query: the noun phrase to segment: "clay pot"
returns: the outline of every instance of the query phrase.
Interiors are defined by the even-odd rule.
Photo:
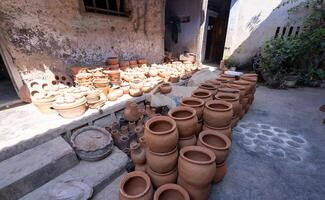
[[[144,136],[140,137],[139,136],[138,141],[142,149],[146,149],[147,147]]]
[[[168,117],[164,116],[155,116],[148,120],[145,125],[145,131],[144,135],[146,143],[150,150],[154,152],[159,153],[169,152],[173,150],[176,146],[178,141],[178,133],[176,125],[176,122],[172,119]]]
[[[246,113],[248,111],[249,107],[249,95],[245,95],[243,98],[242,103],[242,110],[246,111],[244,112]]]
[[[202,119],[198,121],[195,135],[198,136],[201,131],[202,131],[203,123],[203,119]]]
[[[225,79],[229,81],[227,82],[232,82],[236,80],[236,76],[227,74],[221,74],[220,77]]]
[[[137,60],[131,60],[129,61],[130,65],[137,65]]]
[[[231,84],[227,84],[227,87],[233,89],[239,90],[239,97],[240,103],[242,103],[242,99],[244,98],[246,91],[245,92],[245,87],[239,85]],[[238,92],[236,91],[232,92],[227,92],[229,93],[238,94]],[[221,93],[224,94],[224,92],[220,92],[217,94]]]
[[[139,171],[144,172],[146,173],[147,167],[147,165],[145,164],[136,164],[135,167],[135,171]]]
[[[119,69],[119,64],[115,64],[113,65],[109,65],[108,64],[109,70],[114,71],[118,71]]]
[[[145,58],[141,58],[137,60],[137,64],[142,65],[143,64],[147,64],[147,60]]]
[[[136,134],[138,138],[142,137],[144,133],[143,125],[140,126],[139,124],[137,127],[135,127],[134,131]]]
[[[202,89],[210,91],[212,94],[213,95],[215,95],[217,92],[217,88],[212,84],[207,83],[203,83],[199,85],[199,88]]]
[[[128,127],[127,125],[125,125],[121,126],[121,127],[120,131],[121,129],[121,134],[124,135],[128,135],[129,132]]]
[[[133,79],[130,84],[131,89],[138,89],[142,90],[143,85],[143,81],[140,79]]]
[[[226,135],[230,140],[232,139],[232,135],[231,124],[230,124],[227,126],[219,128],[211,127],[206,124],[203,124],[203,131],[207,130],[211,130],[216,132],[222,134]]]
[[[179,176],[187,183],[193,186],[200,187],[205,187],[211,183],[216,172],[216,162],[215,164],[216,157],[214,153],[210,150],[206,148],[198,146],[188,146],[180,149],[180,155],[178,160],[178,164]]]
[[[229,81],[227,78],[222,77],[218,77],[218,78],[215,79],[220,82],[220,85],[221,87],[230,82]]]
[[[131,143],[130,148],[130,155],[132,160],[134,164],[142,165],[146,163],[146,152],[142,149],[141,148],[140,144],[138,143]]]
[[[107,100],[110,101],[116,101],[118,98],[119,97],[117,92],[114,90],[113,90],[107,94]]]
[[[178,106],[180,107],[173,108],[169,110],[168,115],[168,116],[176,121],[177,128],[178,130],[179,138],[188,138],[194,135],[195,134],[198,121],[198,120],[195,109],[194,109],[190,107],[182,106]]]
[[[180,78],[179,76],[171,76],[169,79],[170,82],[173,83],[178,83]]]
[[[233,107],[233,110],[234,116],[238,116],[241,111],[242,107],[239,101],[239,95],[233,94],[218,94],[215,96],[216,100],[221,100],[231,103]]]
[[[252,92],[253,93],[255,92],[256,84],[258,79],[257,74],[253,73],[249,73],[251,74],[244,74],[239,78],[242,80],[247,81],[249,82],[251,86]]]
[[[129,145],[129,137],[126,135],[122,135],[122,133],[118,139],[117,144],[116,144],[121,150],[128,149]]]
[[[217,165],[216,166],[216,174],[214,178],[214,182],[213,180],[214,183],[219,183],[224,177],[226,175],[227,169],[226,163],[225,162]]]
[[[108,86],[109,82],[107,79],[94,79],[93,82],[94,87],[97,88],[103,88]]]
[[[41,113],[46,114],[55,112],[55,110],[53,109],[51,109],[53,103],[55,99],[54,96],[53,98],[38,100],[33,100],[33,104],[39,109]]]
[[[236,126],[240,119],[240,118],[239,114],[238,116],[232,118],[231,127],[232,128],[234,128]],[[231,139],[231,138],[230,137],[230,139]]]
[[[215,153],[216,157],[216,163],[218,164],[223,163],[226,159],[228,155],[230,146],[231,146],[231,141],[226,135],[218,133],[212,130],[207,130],[200,133],[198,138],[197,145],[200,146],[205,147],[211,150]]]
[[[203,114],[203,119],[205,123],[209,126],[218,128],[223,127],[224,127],[230,124],[232,119],[233,113],[233,109],[232,104],[224,101],[216,100],[211,100],[207,102],[206,103],[205,108]]]
[[[191,200],[207,200],[209,196],[211,188],[211,184],[201,187],[199,187],[193,186],[187,183],[179,176],[178,176],[177,180],[177,184],[185,189],[189,194]]]
[[[172,87],[171,84],[167,83],[164,83],[159,86],[159,90],[161,94],[167,94],[171,92],[172,91]]]
[[[122,89],[124,94],[129,94],[129,91],[130,87],[129,83],[124,82],[124,83],[121,84],[120,88]]]
[[[219,88],[221,83],[222,82],[220,82],[216,80],[208,80],[204,82],[210,84],[211,84],[215,86],[217,88]]]
[[[116,57],[110,57],[108,58],[107,58],[106,62],[109,66],[110,65],[118,64],[118,58]]]
[[[151,200],[153,197],[153,188],[149,176],[143,172],[136,171],[134,172],[129,173],[121,180],[119,190],[119,199],[122,200]]]
[[[128,128],[129,132],[134,132],[137,125],[134,121],[130,121],[128,124]]]
[[[150,92],[152,88],[150,83],[144,83],[142,89],[143,92],[145,93],[149,93]]]
[[[239,81],[234,81],[233,83],[234,85],[238,85],[244,87],[245,87],[245,95],[248,95],[252,90],[250,83],[248,81],[238,80]]]
[[[128,102],[127,101],[126,106],[124,110],[124,118],[129,121],[133,121],[133,122],[138,120],[139,118],[140,120],[141,114],[140,112],[137,104],[133,102]]]
[[[83,97],[77,102],[69,104],[62,104],[64,105],[56,104],[55,101],[52,105],[55,110],[64,118],[73,118],[78,117],[82,115],[86,112],[87,107],[86,106],[86,98]]]
[[[181,106],[185,106],[193,108],[197,111],[196,112],[198,119],[201,119],[203,115],[204,104],[205,104],[204,100],[198,98],[190,97],[186,97],[181,99],[180,104]]]
[[[192,96],[193,97],[201,99],[205,101],[206,103],[208,100],[212,100],[213,96],[212,98],[212,93],[210,91],[201,89],[196,89],[198,90],[193,91]]]
[[[154,199],[152,200],[190,200],[190,198],[188,192],[182,187],[176,184],[166,184],[158,188],[154,194]]]
[[[129,92],[130,96],[135,97],[137,97],[142,96],[143,92],[141,89],[135,88],[137,89],[131,88],[130,87]]]
[[[188,138],[179,138],[179,140],[178,145],[181,150],[182,148],[187,146],[191,146],[195,145],[197,141],[196,136],[197,135],[194,135]]]
[[[177,164],[178,156],[178,151],[176,146],[172,151],[165,153],[156,153],[150,150],[147,151],[146,154],[147,163],[150,168],[154,171],[158,173],[166,173],[170,171],[175,168],[176,168]]]
[[[170,171],[166,173],[158,173],[154,171],[147,165],[147,173],[149,176],[151,180],[154,187],[157,188],[163,185],[170,183],[176,183],[177,179],[177,167],[176,167]]]

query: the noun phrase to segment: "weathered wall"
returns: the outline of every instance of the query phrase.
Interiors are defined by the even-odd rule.
[[[164,10],[164,0],[131,0],[132,6],[132,17],[128,18],[85,12],[83,8],[82,1],[76,0],[0,0],[0,32],[5,38],[5,45],[10,53],[19,71],[30,70],[44,70],[44,65],[48,67],[57,69],[64,70],[69,66],[78,65],[103,65],[107,57],[112,56],[119,56],[126,59],[141,57],[145,57],[151,62],[158,62],[162,61],[164,52],[164,26],[163,22]]]
[[[262,45],[267,41],[274,37],[277,27],[288,27],[292,26],[296,27],[301,25],[301,20],[296,23],[289,23],[287,10],[295,4],[288,5],[278,8],[277,7],[285,0],[271,0],[267,1],[255,0],[232,0],[232,4],[231,7],[225,46],[224,58],[229,58],[229,57],[238,61],[242,64],[248,63]],[[306,13],[297,13],[294,17],[298,18],[303,16]],[[286,33],[288,35],[288,29]]]

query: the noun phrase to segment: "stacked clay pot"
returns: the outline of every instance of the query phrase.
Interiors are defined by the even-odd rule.
[[[177,144],[179,135],[178,130],[176,126],[176,122],[172,118],[165,116],[154,116],[145,123],[144,140],[145,138],[147,149],[146,154],[147,166],[146,171],[149,176],[150,177],[154,187],[157,188],[165,184],[170,183],[176,183],[177,175],[177,165],[178,151]]]
[[[225,162],[228,156],[229,151],[231,144],[231,140],[225,135],[217,132],[213,130],[205,130],[200,133],[198,139],[197,145],[200,146],[205,147],[209,149],[215,153],[216,158],[215,163],[216,161],[216,173],[214,178],[214,182],[217,183],[221,181],[225,175],[226,173],[226,166]]]
[[[178,129],[179,137],[178,145],[180,149],[186,146],[196,145],[196,132],[198,124],[198,119],[196,110],[193,108],[185,106],[178,106],[180,107],[173,108],[169,110],[168,115],[171,118],[176,121],[177,129]]]
[[[221,94],[217,94],[215,97],[216,100],[222,100],[231,103],[233,108],[232,126],[233,128],[236,125],[239,120],[239,114],[242,113],[242,105],[240,103],[239,99],[239,95],[237,94],[225,94],[219,93]]]
[[[211,183],[214,179],[216,172],[216,157],[214,152],[209,149],[205,147],[197,146],[186,146],[180,150],[180,155],[178,159],[178,167],[179,175],[177,181],[177,183],[188,191],[191,200],[201,200],[208,199],[209,193],[210,193]]]
[[[195,89],[197,90],[193,91],[192,96],[193,97],[201,99],[205,101],[205,102],[213,99],[212,93],[208,90],[202,89]]]
[[[187,191],[182,187],[176,184],[166,184],[158,188],[154,194],[154,196],[153,200],[190,200],[190,197]]]
[[[141,171],[146,172],[146,153],[145,149],[141,148],[141,145],[139,143],[135,142],[130,144],[130,155],[133,162],[135,166],[135,171]]]

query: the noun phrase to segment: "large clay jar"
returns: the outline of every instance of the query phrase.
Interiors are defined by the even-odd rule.
[[[201,187],[205,187],[211,183],[216,172],[216,165],[215,161],[216,157],[214,153],[210,150],[206,148],[198,146],[188,146],[180,149],[180,155],[178,161],[178,166],[179,176],[185,181],[189,184],[194,186]]]
[[[168,116],[176,121],[176,123],[179,135],[179,138],[188,138],[194,135],[195,134],[198,121],[198,120],[195,109],[194,109],[190,107],[181,106],[179,107],[173,108],[169,110],[168,115]]]
[[[238,80],[239,81],[234,81],[233,83],[234,85],[238,85],[244,87],[245,87],[245,95],[248,95],[252,90],[250,83],[248,81]]]
[[[221,100],[231,103],[233,107],[233,112],[235,117],[239,115],[241,112],[242,106],[239,101],[239,95],[233,94],[218,94],[215,96],[216,100]]]
[[[227,126],[219,128],[211,127],[206,124],[204,124],[203,127],[203,131],[208,130],[212,130],[218,133],[226,135],[230,140],[232,139],[232,135],[231,124],[230,124]]]
[[[176,183],[177,179],[177,167],[176,167],[170,171],[166,173],[158,173],[154,171],[148,166],[146,171],[150,178],[154,187],[157,188],[163,185],[170,183]]]
[[[146,173],[147,165],[145,164],[135,164],[135,171],[139,171],[144,172]]]
[[[204,187],[199,187],[193,186],[187,183],[179,176],[178,176],[177,180],[177,184],[183,187],[189,194],[191,200],[207,200],[209,196],[211,188],[211,184],[203,186]]]
[[[201,83],[199,86],[200,89],[202,89],[210,91],[212,94],[213,95],[215,95],[217,92],[217,86],[216,88],[213,84],[205,83]]]
[[[129,121],[136,121],[141,117],[141,113],[140,112],[137,104],[133,102],[127,102],[126,105],[124,112],[124,118]]]
[[[248,81],[251,85],[252,89],[252,93],[255,93],[256,84],[258,79],[257,74],[253,73],[248,73],[250,74],[245,74],[241,75],[240,79],[246,81]]]
[[[204,82],[207,83],[214,85],[216,88],[219,88],[221,83],[220,81],[214,80],[208,80]]]
[[[144,136],[142,136],[138,138],[138,141],[142,149],[147,149],[147,146],[145,141]]]
[[[152,200],[153,196],[153,188],[149,176],[143,172],[137,171],[129,173],[121,180],[119,190],[119,199],[122,200]]]
[[[245,87],[239,85],[231,84],[227,84],[227,87],[232,89],[236,89],[239,90],[239,97],[240,103],[242,103],[242,99],[244,98],[246,91],[245,92]],[[233,92],[233,94],[237,94],[237,92]]]
[[[165,173],[169,172],[173,169],[176,168],[177,164],[178,156],[178,151],[176,146],[172,151],[165,153],[157,153],[150,150],[147,150],[146,154],[147,164],[152,170],[158,173]]]
[[[198,119],[201,119],[203,115],[204,104],[205,104],[204,100],[198,98],[190,97],[186,97],[181,99],[180,104],[181,106],[185,106],[193,108],[197,111],[196,112]]]
[[[139,143],[131,143],[130,148],[130,155],[132,160],[134,164],[145,164],[146,162],[146,153],[141,147]]]
[[[210,91],[201,89],[196,89],[198,90],[193,91],[192,96],[193,97],[201,99],[205,101],[205,102],[209,100],[212,100],[213,96],[212,98],[212,93]]]
[[[206,103],[205,108],[203,114],[203,119],[205,123],[209,126],[214,127],[224,127],[230,124],[232,119],[233,113],[233,109],[232,104],[224,101],[216,100],[211,100],[207,102]]]
[[[216,166],[216,174],[214,180],[215,183],[219,183],[221,180],[222,182],[222,180],[227,172],[227,167],[225,162],[217,165]]]
[[[154,152],[160,153],[169,152],[173,150],[176,146],[178,141],[178,133],[176,125],[176,123],[172,118],[165,116],[155,116],[148,120],[145,125],[145,130],[144,135],[146,143],[149,149]]]
[[[161,94],[167,94],[171,92],[172,91],[172,87],[171,84],[167,83],[164,83],[159,86],[159,90]]]
[[[192,146],[196,144],[197,138],[196,140],[196,135],[194,135],[188,138],[179,138],[179,140],[178,145],[180,149],[187,146]]]
[[[198,136],[201,131],[202,131],[203,123],[203,119],[201,119],[200,121],[199,119],[197,126],[195,135]]]
[[[232,82],[236,80],[236,76],[227,74],[221,74],[220,77],[228,80],[228,82]]]
[[[211,130],[208,130],[201,132],[198,139],[197,144],[199,146],[205,147],[211,150],[215,153],[216,157],[216,163],[219,164],[223,163],[226,159],[228,155],[230,146],[231,146],[231,141],[228,137],[224,135]]]
[[[176,184],[166,184],[158,188],[154,194],[154,199],[152,200],[190,200],[190,198],[188,192],[182,187]]]

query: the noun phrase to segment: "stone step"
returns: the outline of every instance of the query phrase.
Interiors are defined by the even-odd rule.
[[[70,145],[61,137],[58,137],[54,139],[28,150],[21,153],[1,162],[0,163],[0,200],[13,200],[17,199],[41,186],[50,180],[56,177],[69,169],[78,163],[76,155]]]
[[[118,149],[119,148],[114,147],[113,151],[108,157],[104,159],[99,161],[93,162],[80,161],[80,163],[74,167],[42,186],[21,198],[20,200],[51,200],[51,197],[49,195],[51,190],[57,183],[66,181],[71,180],[80,181],[87,184],[94,189],[94,195],[95,195],[118,177],[122,173],[124,172],[128,159],[127,155]]]

